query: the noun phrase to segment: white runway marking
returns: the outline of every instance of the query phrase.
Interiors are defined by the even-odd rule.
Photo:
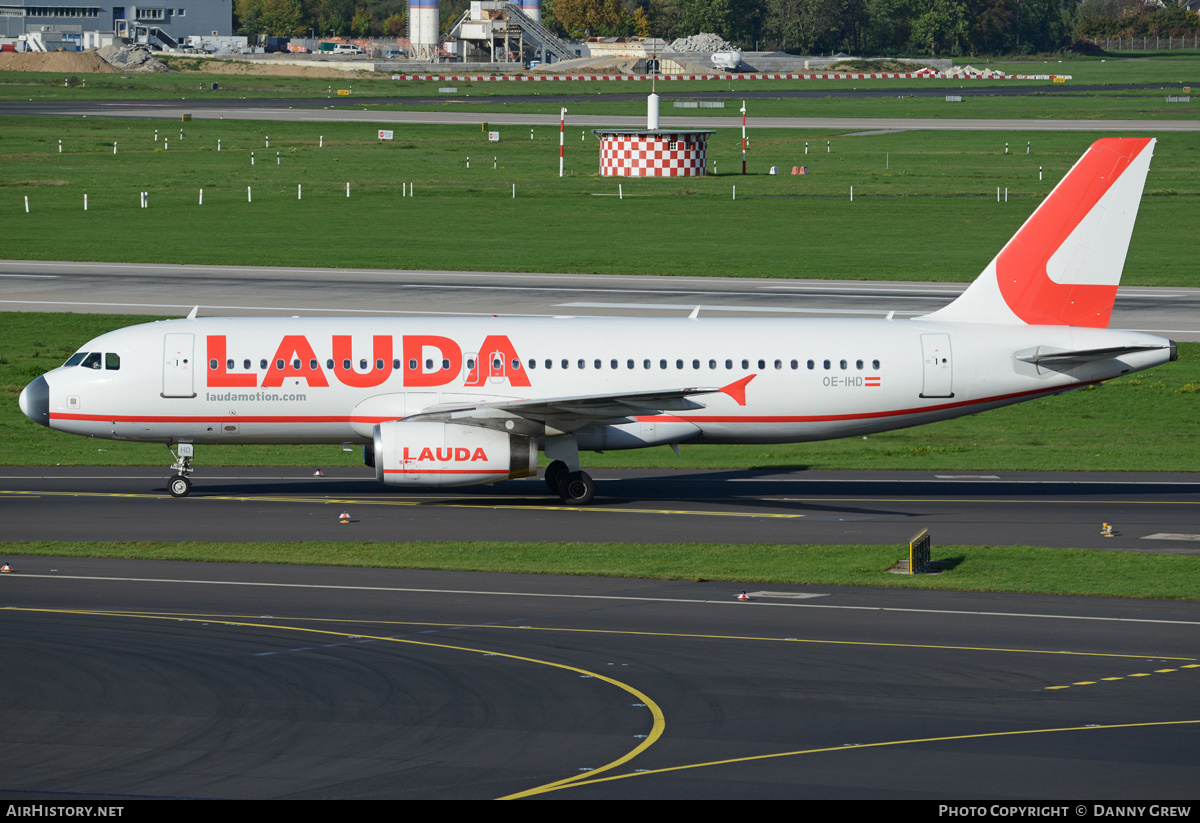
[[[1200,621],[1109,617],[1074,615],[931,609],[900,608],[876,606],[857,606],[786,602],[737,601],[733,592],[727,600],[672,598],[657,596],[642,597],[512,591],[490,591],[368,586],[339,586],[335,585],[177,579],[25,574],[3,575],[2,580],[45,579],[110,582],[287,588],[351,591],[364,591],[494,597],[533,597],[554,599],[595,600],[687,605],[695,604],[733,606],[744,608],[756,606],[783,608],[806,608],[857,611],[915,613],[954,616],[964,615],[1037,619],[1185,625],[1200,625]]]

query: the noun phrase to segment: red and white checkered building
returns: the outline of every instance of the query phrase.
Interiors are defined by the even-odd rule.
[[[687,177],[704,176],[706,172],[707,138],[713,131],[605,129],[595,129],[594,133],[600,137],[600,175],[605,176],[642,177]]]

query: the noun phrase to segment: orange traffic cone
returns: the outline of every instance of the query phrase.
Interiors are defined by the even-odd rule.
[[[318,469],[318,470],[314,471],[313,476],[317,477],[322,476],[323,476],[323,472]]]

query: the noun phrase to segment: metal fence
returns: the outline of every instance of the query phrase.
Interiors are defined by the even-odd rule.
[[[1136,38],[1093,38],[1092,42],[1108,51],[1131,50],[1159,50],[1182,49],[1195,49],[1200,48],[1200,35],[1174,37],[1172,36],[1164,37],[1157,36]]]

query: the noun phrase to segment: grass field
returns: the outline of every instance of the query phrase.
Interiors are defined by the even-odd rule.
[[[223,99],[245,97],[321,97],[353,86],[353,95],[405,97],[436,95],[441,82],[392,80],[389,72],[363,72],[337,80],[309,77],[279,77],[205,72],[208,60],[170,55],[164,60],[177,71],[167,74],[87,74],[65,75],[61,72],[0,72],[0,100],[177,99]],[[1047,80],[1010,80],[981,82],[1069,91],[1071,85],[1100,84],[1160,83],[1169,86],[1200,85],[1200,52],[1176,51],[1167,53],[1114,54],[1103,57],[1079,57],[1063,60],[994,61],[967,58],[959,61],[981,68],[995,68],[1014,75],[1070,74],[1072,80],[1060,85]],[[705,91],[791,89],[890,88],[918,83],[921,88],[969,88],[980,81],[944,80],[899,81],[887,80],[736,80],[662,81],[659,91],[672,94]],[[589,95],[648,91],[648,83],[643,81],[453,82],[462,95],[501,97],[537,93],[550,94]],[[439,74],[458,75],[468,73],[448,63]],[[63,84],[71,76],[71,85]]]
[[[489,143],[479,126],[397,126],[393,141],[380,141],[369,124],[132,121],[96,118],[6,118],[0,122],[0,213],[6,214],[4,256],[13,258],[182,263],[704,275],[970,281],[1099,134],[909,132],[863,136],[778,130],[755,131],[750,137],[749,175],[740,175],[740,135],[720,129],[710,141],[708,178],[617,180],[597,176],[598,143],[585,129],[569,129],[565,177],[558,178],[558,129],[515,127],[501,130],[501,143]],[[1200,195],[1200,134],[1172,133],[1160,138],[1125,271],[1126,285],[1199,285],[1200,267],[1185,218]],[[150,192],[150,208],[139,209],[140,191]],[[787,174],[803,164],[809,175]],[[401,196],[411,183],[416,197]]]
[[[754,446],[683,446],[680,458],[667,447],[582,455],[585,467],[831,469],[1193,471],[1200,462],[1200,442],[1196,406],[1200,391],[1200,343],[1183,343],[1176,362],[1089,389],[923,427],[850,439],[807,444]],[[0,313],[0,465],[163,465],[171,462],[165,446],[87,439],[52,431],[27,420],[17,408],[17,396],[26,383],[61,363],[87,340],[107,330],[155,319],[120,315]],[[202,447],[196,451],[199,470],[216,465],[277,465],[321,467],[362,465],[359,452],[345,453],[335,446],[243,446]]]
[[[752,132],[749,176],[736,175],[741,150],[733,130],[718,131],[710,143],[709,179],[623,182],[629,200],[592,195],[614,193],[618,182],[596,176],[597,148],[592,135],[569,131],[566,178],[557,178],[557,130],[505,129],[500,144],[488,144],[477,127],[396,127],[396,141],[381,143],[368,126],[192,122],[178,141],[179,123],[96,119],[6,118],[0,121],[0,214],[4,214],[4,258],[759,276],[971,280],[1097,135],[1034,133],[1031,154],[1022,153],[1029,133],[914,133],[852,137],[831,132]],[[546,544],[46,544],[4,543],[14,553],[210,560],[456,569],[1181,598],[1196,598],[1196,558],[1007,547],[935,547],[947,570],[941,576],[910,578],[885,573],[902,552],[884,547],[673,546]],[[960,469],[1193,470],[1198,462],[1195,398],[1200,389],[1200,344],[1183,344],[1180,361],[1090,390],[911,430],[803,446],[684,447],[682,460],[665,448],[584,456],[586,466]],[[52,432],[21,417],[15,399],[22,386],[101,332],[153,318],[93,315],[0,314],[0,465],[167,465],[163,446],[90,440]],[[63,76],[0,72],[0,99],[152,99],[187,97],[319,96],[353,84],[355,96],[429,96],[436,86],[367,76],[350,82],[183,73],[132,77],[90,75],[84,85],[63,86]],[[1074,94],[1042,81],[1046,93],[1024,98],[927,99],[764,101],[756,116],[1195,117],[1195,104],[1165,104],[1157,92]],[[1170,134],[1160,139],[1126,270],[1126,285],[1200,285],[1188,217],[1200,192],[1196,135]],[[1200,54],[1003,65],[1008,72],[1073,74],[1075,83],[1156,83],[1200,86]],[[359,456],[331,447],[243,447],[200,450],[199,469],[216,465],[357,465]],[[645,89],[640,83],[547,83],[545,93],[601,96],[571,110],[641,114],[642,105],[602,102],[602,95]],[[712,81],[663,85],[672,93],[771,88],[888,87],[888,81],[773,81],[771,85]],[[530,93],[530,83],[457,84],[462,95],[495,97],[485,105],[502,111],[505,96]],[[416,184],[416,199],[400,198],[401,184]],[[139,191],[151,192],[151,209],[138,209]],[[792,165],[808,165],[809,176],[785,175]],[[995,188],[1009,188],[1009,202],[996,203]]]
[[[907,559],[907,546],[718,544],[541,543],[488,542],[464,543],[370,543],[313,541],[301,543],[65,543],[60,542],[8,543],[5,548],[13,555],[40,555],[393,568],[416,568],[521,573],[702,580],[726,580],[750,583],[789,583],[1178,599],[1200,599],[1196,581],[1199,557],[1011,546],[934,546],[933,557],[944,569],[937,575],[902,575],[887,572],[899,559]]]

